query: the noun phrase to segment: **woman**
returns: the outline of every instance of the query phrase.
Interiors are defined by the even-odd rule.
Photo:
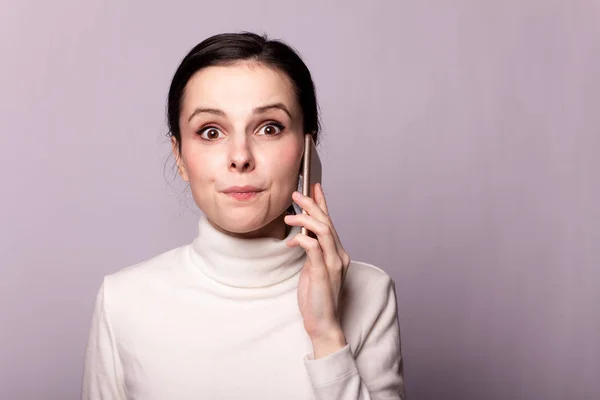
[[[181,178],[189,184],[194,200],[204,215],[199,222],[199,233],[193,242],[105,277],[98,294],[87,347],[82,399],[96,400],[145,399],[287,399],[399,399],[404,397],[402,363],[394,283],[384,271],[367,264],[349,260],[330,219],[322,187],[315,185],[314,200],[297,193],[303,150],[303,136],[309,132],[318,140],[319,128],[315,91],[309,69],[288,45],[249,33],[216,35],[197,45],[182,61],[172,80],[168,100],[168,118],[173,152]],[[299,233],[302,225],[316,234],[316,238]],[[308,214],[293,213],[293,201]]]

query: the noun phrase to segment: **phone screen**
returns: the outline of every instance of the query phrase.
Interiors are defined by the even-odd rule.
[[[316,149],[316,146],[313,138],[311,134],[305,134],[304,150],[302,176],[302,191],[303,195],[314,198],[314,185],[317,183],[322,183],[322,168],[320,159]],[[302,227],[302,233],[306,235],[310,233],[306,228]],[[301,213],[306,214],[306,213],[303,209]],[[311,233],[311,237],[315,235]]]

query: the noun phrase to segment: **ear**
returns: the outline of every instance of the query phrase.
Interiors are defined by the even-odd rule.
[[[171,136],[171,138],[172,152],[175,158],[178,172],[181,177],[185,182],[189,182],[189,177],[182,158],[178,147],[178,143],[177,139],[173,136]]]

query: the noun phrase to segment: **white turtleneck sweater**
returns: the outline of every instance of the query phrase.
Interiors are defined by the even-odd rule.
[[[234,238],[215,229],[204,216],[199,223],[199,235],[193,242],[106,276],[97,295],[86,352],[82,399],[87,400],[211,400],[230,399],[261,400],[331,400],[404,399],[404,390],[397,306],[394,282],[384,271],[371,265],[353,261],[348,270],[340,304],[340,321],[348,344],[341,350],[314,361],[311,342],[305,330],[297,302],[298,277],[307,256],[301,247],[289,248],[284,241],[272,238],[250,239]],[[298,233],[301,228],[293,227],[286,240]]]

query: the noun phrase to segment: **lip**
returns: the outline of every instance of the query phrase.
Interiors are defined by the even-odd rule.
[[[262,191],[262,189],[252,186],[249,185],[245,186],[233,186],[229,187],[224,190],[223,189],[223,193],[229,194],[244,193],[257,193]]]
[[[264,190],[250,185],[246,186],[234,186],[224,189],[226,190],[221,191],[228,196],[236,200],[245,201],[250,200],[256,197],[259,193]]]

